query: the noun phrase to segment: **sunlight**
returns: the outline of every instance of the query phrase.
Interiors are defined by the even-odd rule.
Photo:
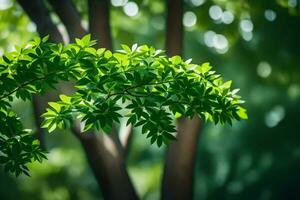
[[[214,20],[220,20],[222,16],[222,11],[221,7],[217,5],[214,5],[209,8],[209,13],[210,17]]]
[[[34,23],[30,22],[29,22],[27,26],[27,30],[30,32],[34,32],[38,29],[36,29],[36,25]]]
[[[116,7],[118,7],[123,6],[127,4],[128,0],[111,0],[111,4]]]
[[[205,32],[204,36],[204,40],[205,44],[209,47],[213,47],[214,46],[214,42],[213,41],[216,34],[214,31],[209,31]]]
[[[234,14],[233,16],[232,12],[228,11],[225,11],[222,15],[222,19],[221,19],[224,24],[231,24],[234,20]]]
[[[204,5],[203,4],[207,1],[205,0],[191,0],[192,5],[197,7],[198,6]]]
[[[279,105],[276,106],[270,111],[265,115],[265,124],[270,128],[272,128],[278,125],[278,124],[285,116],[285,110],[283,106]]]
[[[13,4],[11,0],[0,0],[0,10],[5,10],[11,7]]]
[[[288,0],[288,5],[291,7],[295,8],[296,7],[298,3],[297,4],[297,0]]]
[[[138,5],[134,2],[128,2],[123,8],[123,10],[127,16],[133,17],[137,15],[139,11],[139,9]]]
[[[240,23],[240,29],[241,27],[242,31],[247,32],[252,32],[254,27],[252,21],[248,19],[243,19]]]
[[[275,20],[277,16],[276,12],[270,9],[266,9],[268,10],[265,10],[264,14],[265,18],[269,21],[274,21]]]
[[[259,63],[257,67],[257,73],[260,77],[265,78],[266,78],[271,74],[272,70],[271,65],[267,62],[263,61]]]
[[[197,20],[197,17],[193,12],[189,11],[187,12],[185,12],[183,18],[183,25],[187,27],[192,27],[196,24]]]
[[[228,41],[226,37],[224,35],[220,34],[216,34],[213,40],[214,46],[216,48],[220,50],[224,50],[225,49],[228,47]]]

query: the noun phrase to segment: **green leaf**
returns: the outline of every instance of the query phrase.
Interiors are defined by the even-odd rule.
[[[208,62],[205,62],[207,63],[203,63],[202,65],[199,65],[195,68],[196,72],[204,74],[204,73],[208,72],[212,68]]]
[[[81,40],[84,46],[88,46],[90,42],[91,36],[92,35],[88,34],[84,36]]]
[[[110,133],[112,127],[123,117],[128,117],[127,125],[142,126],[142,132],[152,143],[156,142],[158,146],[169,143],[175,139],[176,130],[174,124],[175,117],[190,117],[199,116],[204,119],[223,124],[231,124],[233,120],[247,119],[247,111],[240,106],[243,102],[240,96],[236,95],[237,90],[231,90],[232,81],[223,82],[221,76],[212,71],[208,62],[198,65],[192,64],[191,59],[184,62],[180,56],[167,57],[163,50],[157,50],[146,45],[141,46],[133,45],[131,49],[126,45],[122,45],[123,50],[113,53],[103,48],[99,49],[91,47],[95,42],[89,34],[80,39],[75,39],[76,43],[63,46],[62,44],[48,43],[46,38],[37,38],[23,49],[18,47],[16,52],[6,53],[0,62],[0,162],[4,163],[4,169],[17,175],[21,173],[29,174],[25,165],[33,160],[42,161],[41,148],[31,139],[22,136],[29,133],[22,126],[21,121],[11,109],[11,104],[15,98],[30,99],[33,94],[44,94],[51,88],[56,88],[56,84],[62,81],[73,81],[77,90],[73,95],[61,94],[58,102],[50,102],[46,112],[42,115],[45,119],[41,126],[47,128],[51,132],[58,128],[68,128],[75,117],[85,123],[84,131],[94,128]]]
[[[179,56],[174,56],[170,59],[173,64],[177,65],[181,63],[182,61],[181,57]]]
[[[11,62],[11,61],[12,60],[8,59],[9,58],[4,55],[3,57],[2,57],[4,61],[8,64],[12,63]]]
[[[108,59],[112,57],[112,52],[110,50],[106,50],[104,54],[104,57]]]
[[[59,96],[61,100],[61,101],[67,104],[71,104],[71,97],[65,95],[61,95]]]
[[[246,109],[240,107],[240,108],[237,112],[238,116],[242,119],[248,119],[248,115],[247,114]]]
[[[75,38],[76,44],[80,46],[80,47],[84,47],[85,44],[84,43],[81,39]]]
[[[157,138],[157,144],[159,148],[161,146],[163,142],[163,138],[162,135],[159,135]]]
[[[169,133],[164,133],[163,136],[168,139],[171,140],[176,140],[176,137],[173,135]]]
[[[61,110],[61,105],[58,103],[54,102],[50,102],[48,104],[53,108],[52,111],[54,108],[54,112],[55,110],[58,114]]]
[[[57,125],[56,122],[54,120],[52,121],[51,122],[48,126],[48,130],[50,134],[52,132],[56,129]]]
[[[126,52],[127,53],[131,53],[131,51],[130,47],[126,46],[128,45],[122,44],[121,43],[122,50],[123,48]]]
[[[231,87],[232,83],[232,81],[228,81],[224,83],[223,83],[222,87],[226,89]]]

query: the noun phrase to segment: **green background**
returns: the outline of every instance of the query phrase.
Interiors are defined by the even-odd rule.
[[[224,80],[233,80],[235,88],[241,88],[240,94],[246,101],[249,119],[241,122],[236,122],[231,126],[216,126],[211,123],[204,124],[200,139],[195,170],[194,199],[297,199],[300,189],[300,137],[298,123],[300,123],[300,38],[300,2],[296,0],[235,1],[231,0],[186,0],[184,10],[184,59],[193,58],[194,63],[210,62],[216,71],[224,76]],[[89,200],[98,199],[101,195],[96,182],[87,164],[79,142],[68,132],[57,132],[46,135],[50,153],[46,162],[30,164],[31,177],[21,176],[17,178],[0,170],[0,199],[32,199],[55,200],[80,199]],[[111,22],[114,46],[117,50],[121,44],[131,45],[135,43],[152,45],[157,48],[164,48],[165,20],[166,13],[164,1],[156,0],[142,0],[138,1],[112,0]],[[150,145],[148,141],[136,129],[128,160],[128,169],[142,199],[154,200],[159,198],[161,175],[165,149]],[[0,55],[14,49],[14,45],[22,45],[37,35],[35,26],[14,0],[0,0]],[[15,102],[14,107],[24,121],[26,127],[33,127],[32,110],[29,102]],[[84,1],[74,0],[83,17],[83,24],[87,24],[87,9]],[[54,21],[59,24],[58,18],[53,14]]]

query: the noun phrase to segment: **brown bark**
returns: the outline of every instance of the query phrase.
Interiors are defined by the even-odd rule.
[[[88,160],[102,190],[105,199],[117,199],[115,200],[124,199],[132,200],[139,199],[132,184],[125,165],[124,154],[124,150],[121,145],[116,129],[109,135],[103,134],[92,135],[91,138],[80,140],[86,152]],[[103,47],[112,50],[112,42],[110,26],[109,5],[109,0],[88,0],[89,14],[89,30],[93,38],[98,40],[97,47]]]
[[[78,12],[70,0],[48,0],[48,1],[54,9],[55,12],[59,17],[62,22],[66,28],[69,36],[70,41],[74,41],[75,38],[80,38],[86,34],[87,33],[84,29],[81,24],[81,18]]]
[[[109,21],[110,21],[109,1],[107,0],[88,0],[89,16],[89,31],[91,34],[93,39],[95,39],[98,41],[97,44],[98,47],[103,47],[112,50],[112,46],[111,32],[110,25]]]
[[[162,185],[162,189],[161,198],[164,200],[189,200],[193,198],[193,184],[194,168],[195,164],[197,147],[201,123],[199,117],[195,117],[191,120],[183,118],[177,121],[177,136],[178,140],[169,145],[166,154]],[[167,0],[167,13],[166,36],[166,49],[168,56],[181,55],[183,47],[183,26],[182,22],[183,12],[183,0]]]
[[[128,200],[134,200],[138,199],[136,192],[130,179],[126,168],[123,154],[119,150],[118,144],[116,143],[113,133],[109,134],[101,133],[80,133],[78,130],[78,124],[77,128],[73,129],[73,131],[79,139],[84,149],[89,163],[97,181],[103,193],[104,199],[111,200],[117,200],[121,199]]]
[[[52,41],[59,42],[63,42],[63,40],[62,36],[58,30],[56,25],[52,22],[50,15],[47,8],[42,0],[31,0],[30,2],[27,0],[17,0],[23,9],[27,14],[32,21],[36,24],[38,33],[42,36],[49,35],[49,39]]]
[[[30,19],[36,24],[37,28],[37,30],[40,36],[44,36],[49,35],[49,39],[52,41],[57,42],[63,42],[63,40],[62,36],[58,30],[56,26],[52,21],[50,17],[49,13],[43,1],[41,0],[33,0],[29,3],[27,0],[18,0],[18,2],[26,13],[27,13]],[[45,137],[44,134],[45,134],[43,129],[41,128],[41,124],[42,120],[40,116],[43,114],[45,106],[46,106],[47,102],[37,95],[33,95],[32,100],[34,117],[36,128],[36,132],[35,134],[37,138],[40,142],[41,147],[44,148],[46,147]]]
[[[89,12],[88,10],[89,18],[89,31],[91,34],[93,39],[95,39],[98,41],[97,44],[98,47],[103,47],[107,49],[112,50],[113,49],[113,45],[111,33],[110,22],[110,8],[109,1],[107,0],[88,0],[88,6]],[[126,126],[126,138],[125,143],[122,143],[124,156],[126,156],[128,152],[128,147],[131,141],[132,127],[128,129]]]
[[[183,0],[166,0],[167,2],[167,11],[166,30],[166,34],[165,45],[166,51],[169,56],[180,55],[182,54],[183,46],[183,26],[182,22],[183,14]]]
[[[196,117],[191,120],[183,118],[178,121],[178,132],[177,136],[178,140],[172,143],[168,148],[166,156],[166,161],[164,171],[162,186],[162,199],[167,200],[189,200],[193,199],[193,183],[194,169],[196,158],[197,146],[199,135],[199,131],[201,123],[199,118]]]
[[[103,133],[99,134],[91,133],[83,135],[78,127],[72,130],[72,131],[80,141],[84,149],[91,168],[102,190],[105,199],[123,199],[134,200],[138,198],[127,172],[124,160],[124,153],[117,133],[115,129],[109,136]],[[112,46],[109,23],[109,16],[108,1],[89,1],[90,11],[90,27],[95,38],[101,38],[102,45],[111,50]],[[49,13],[42,1],[36,0],[29,3],[24,0],[19,0],[19,2],[30,17],[32,21],[36,23],[38,31],[40,35],[50,35],[50,40],[55,42],[62,41],[62,38],[57,29],[50,19]],[[48,0],[51,2],[62,21],[67,27],[70,38],[76,37],[82,33],[82,29],[77,26],[80,24],[80,19],[77,17],[70,19],[71,16],[76,14],[76,10],[72,9],[66,5],[67,1],[58,2],[64,4],[60,8],[56,0]],[[43,102],[38,97],[34,96],[33,100],[34,104],[35,115],[39,128],[41,120],[38,118],[42,113],[44,107]],[[77,27],[71,28],[68,23],[75,25]],[[71,12],[69,17],[67,13],[62,13],[65,12]]]

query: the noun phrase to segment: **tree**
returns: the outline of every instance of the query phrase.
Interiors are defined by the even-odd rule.
[[[65,45],[48,43],[47,38],[37,39],[31,43],[30,48],[21,48],[16,52],[4,56],[2,63],[2,82],[11,83],[9,87],[3,87],[1,97],[3,110],[2,114],[3,124],[7,125],[0,132],[4,134],[8,132],[13,135],[19,131],[20,140],[14,138],[2,138],[3,154],[2,161],[10,171],[18,173],[28,171],[25,164],[33,158],[39,160],[44,156],[43,152],[30,136],[24,132],[18,119],[10,109],[8,103],[13,95],[27,100],[32,94],[45,92],[49,86],[53,86],[59,80],[75,79],[78,90],[73,96],[60,95],[60,101],[51,103],[47,112],[43,115],[46,119],[43,125],[51,131],[57,127],[66,128],[69,124],[73,124],[72,131],[81,142],[85,151],[89,162],[105,198],[110,199],[134,199],[138,198],[129,178],[125,166],[125,154],[112,121],[117,122],[120,116],[117,101],[121,98],[124,103],[128,103],[127,109],[132,110],[128,120],[130,124],[143,127],[142,132],[147,133],[152,143],[156,141],[159,146],[163,143],[167,144],[175,137],[171,134],[175,131],[170,117],[171,113],[193,118],[193,120],[179,119],[178,141],[171,144],[168,151],[162,195],[162,199],[187,198],[192,198],[192,172],[199,126],[199,119],[193,117],[197,115],[204,119],[210,119],[216,122],[231,123],[231,119],[245,118],[245,114],[236,95],[237,90],[230,91],[231,82],[223,83],[221,79],[211,71],[209,64],[193,65],[177,56],[169,58],[152,47],[144,46],[130,48],[124,45],[121,52],[112,54],[109,50],[91,48],[94,43],[88,35],[80,39],[76,39],[76,44]],[[109,25],[109,7],[106,1],[91,1],[89,3],[89,20],[91,36],[100,40],[107,49],[112,49]],[[166,47],[168,55],[180,54],[182,37],[182,1],[174,1],[167,4],[169,9],[168,26]],[[30,4],[20,0],[19,2],[32,20],[36,23],[41,36],[49,34],[51,41],[60,42],[62,38],[51,20],[46,7],[42,1],[34,1]],[[72,41],[86,32],[81,28],[79,15],[69,1],[49,1],[65,26]],[[43,104],[36,95],[33,99],[36,116],[36,120],[39,127],[41,122],[39,118]],[[79,119],[85,123],[84,130],[90,133],[82,133],[79,122],[74,124],[72,114],[79,115]],[[18,156],[12,158],[10,152],[15,155],[24,150],[27,152],[21,160]],[[178,184],[182,178],[186,178],[185,182],[187,187],[181,190]],[[102,130],[108,134],[94,134],[91,128]],[[175,153],[179,159],[185,158],[178,163],[169,156]],[[189,167],[189,176],[182,173],[182,166]],[[172,15],[176,12],[180,13],[174,24]],[[19,66],[28,65],[28,70],[20,70]],[[10,126],[16,128],[13,132],[9,131]],[[6,72],[12,69],[12,75]],[[178,196],[175,192],[179,192],[183,196]],[[38,135],[43,135],[40,128]],[[180,91],[186,91],[182,95]]]

